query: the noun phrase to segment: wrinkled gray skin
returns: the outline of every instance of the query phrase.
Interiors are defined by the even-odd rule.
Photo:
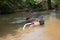
[[[37,13],[33,14],[33,15],[26,18],[27,22],[27,23],[32,22],[36,20],[39,20],[40,24],[40,25],[44,25],[44,21],[43,16]]]

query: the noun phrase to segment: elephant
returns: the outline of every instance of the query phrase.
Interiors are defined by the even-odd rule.
[[[31,22],[39,20],[38,23],[39,21],[40,25],[44,25],[44,20],[43,16],[38,13],[33,13],[28,17],[26,18],[27,22],[25,23],[33,23]]]

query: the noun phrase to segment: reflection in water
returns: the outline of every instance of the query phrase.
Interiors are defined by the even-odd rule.
[[[55,18],[56,18],[56,13],[50,13],[50,17]]]
[[[18,14],[4,15],[0,16],[0,40],[60,40],[60,19],[59,20],[58,17],[60,18],[60,15],[58,15],[55,11],[53,12],[54,11],[50,12],[49,15],[46,11],[46,15],[44,12],[45,15],[43,15],[45,19],[45,23],[44,27],[38,27],[30,28],[29,30],[28,26],[24,31],[21,29],[23,25],[19,24],[14,24],[17,22],[18,22],[22,21],[19,19],[24,19],[25,18],[25,14],[23,18],[22,16],[21,18],[20,13]],[[16,22],[14,23],[12,24],[11,22]],[[16,21],[16,20],[20,20],[20,21]]]
[[[21,23],[26,21],[24,20],[18,19],[20,20],[13,21],[12,24],[17,23]]]
[[[56,18],[56,14],[55,10],[54,10],[50,12],[49,16],[50,16],[49,20],[53,20],[51,19],[55,20]]]

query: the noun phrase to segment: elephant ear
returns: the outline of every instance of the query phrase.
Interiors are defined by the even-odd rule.
[[[44,19],[42,15],[40,16],[39,17],[38,19],[41,21],[44,21]]]

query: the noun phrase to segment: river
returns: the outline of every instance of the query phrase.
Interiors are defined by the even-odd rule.
[[[60,10],[57,11],[51,10],[49,11],[35,12],[37,13],[41,13],[39,14],[43,15],[43,16],[45,20],[45,22],[44,26],[36,27],[32,28],[28,28],[28,27],[24,30],[22,30],[22,28],[24,24],[21,24],[19,23],[24,21],[26,17],[30,15],[30,12],[22,12],[16,13],[5,15],[0,15],[0,40],[60,40]]]

